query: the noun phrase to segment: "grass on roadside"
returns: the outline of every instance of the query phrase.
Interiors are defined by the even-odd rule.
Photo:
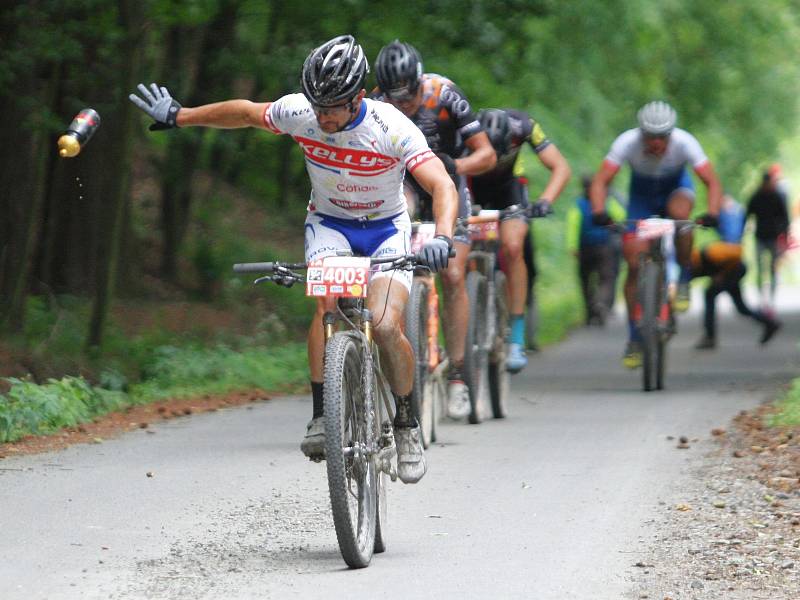
[[[273,391],[292,391],[305,384],[307,377],[305,343],[288,343],[274,347],[247,347],[236,350],[222,345],[210,348],[182,348],[163,346],[154,351],[140,382],[129,384],[124,375],[112,370],[101,372],[100,385],[93,386],[81,377],[68,376],[41,384],[14,378],[5,379],[11,386],[7,393],[0,395],[0,443],[15,441],[28,434],[44,434],[90,421],[98,416],[136,404],[142,404],[165,398],[173,398],[257,388]]]
[[[771,426],[795,426],[800,425],[800,378],[794,380],[791,387],[786,393],[775,405],[777,411],[771,418],[768,424]]]

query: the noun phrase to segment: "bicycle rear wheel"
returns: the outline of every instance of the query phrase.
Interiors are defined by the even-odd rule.
[[[469,387],[470,413],[468,418],[470,423],[477,424],[483,420],[485,412],[484,407],[487,383],[486,378],[488,358],[486,334],[487,336],[487,323],[486,319],[488,298],[486,277],[478,271],[470,271],[467,276],[466,284],[469,301],[469,312],[467,333],[465,345],[464,367],[466,383]]]
[[[643,391],[658,389],[659,378],[663,388],[663,357],[664,343],[659,330],[658,318],[661,296],[660,292],[663,284],[663,270],[660,264],[650,260],[644,260],[640,268],[639,293],[639,300],[642,310],[642,315],[639,327],[642,340],[643,366]],[[660,379],[658,373],[662,371]]]
[[[377,470],[367,451],[377,445],[375,434],[375,413],[373,403],[373,372],[365,367],[360,344],[349,335],[340,332],[328,340],[325,353],[324,388],[324,409],[326,444],[326,462],[332,513],[340,551],[347,565],[353,568],[368,567],[374,551],[378,489]]]
[[[505,367],[506,359],[508,355],[508,309],[506,292],[506,277],[502,271],[496,271],[495,276],[495,316],[496,324],[492,350],[489,358],[488,379],[488,384],[490,395],[493,418],[503,418],[507,416],[507,411],[506,407],[510,381],[510,375]]]
[[[428,313],[428,302],[430,291],[428,283],[415,279],[412,286],[405,314],[405,331],[414,353],[414,381],[412,389],[412,408],[421,426],[423,446],[427,449],[431,442],[435,440],[435,412],[429,366]]]

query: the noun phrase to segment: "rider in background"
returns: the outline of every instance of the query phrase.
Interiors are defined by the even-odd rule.
[[[395,106],[422,131],[430,147],[442,161],[455,182],[459,192],[458,215],[461,219],[470,215],[470,204],[465,178],[487,171],[494,167],[496,160],[495,152],[462,91],[450,80],[439,75],[424,73],[421,57],[415,48],[409,44],[396,40],[382,48],[375,62],[375,69],[378,88],[374,96]],[[466,264],[470,243],[467,227],[456,227],[454,238],[456,255],[442,275],[445,308],[443,318],[446,345],[451,364],[448,380],[448,415],[453,418],[464,418],[470,411],[469,392],[464,382],[463,366],[469,307],[465,283]],[[415,178],[406,178],[405,190],[412,212],[416,211],[423,220],[431,220],[431,196]],[[472,154],[456,159],[459,136]]]
[[[628,163],[632,169],[629,196],[628,219],[637,219],[658,216],[681,220],[689,219],[695,200],[694,186],[687,167],[691,167],[708,188],[708,212],[700,218],[701,224],[712,227],[717,225],[722,189],[713,167],[696,138],[685,130],[675,127],[677,116],[673,108],[664,101],[653,101],[643,106],[637,113],[638,127],[626,131],[616,138],[593,181],[590,192],[594,224],[609,225],[612,221],[605,209],[608,187],[624,163]],[[629,323],[629,337],[622,360],[624,367],[638,368],[642,362],[641,339],[633,317],[633,307],[635,303],[640,254],[647,251],[648,242],[636,239],[632,234],[623,237],[623,254],[628,266],[625,294]],[[676,234],[675,240],[677,260],[681,268],[675,305],[676,312],[688,310],[691,268],[692,233],[689,229]]]
[[[497,164],[492,170],[469,178],[473,201],[482,208],[502,210],[513,205],[529,206],[527,183],[516,168],[518,156],[524,144],[529,144],[542,164],[550,171],[550,177],[542,192],[531,208],[533,217],[544,217],[552,212],[552,205],[570,178],[570,167],[558,148],[549,140],[538,122],[522,111],[507,109],[484,109],[479,112],[479,120],[487,134],[497,155]],[[500,226],[501,261],[508,280],[510,323],[509,355],[506,362],[506,369],[513,374],[523,369],[527,363],[525,352],[525,311],[529,286],[528,273],[524,257],[524,243],[529,231],[528,217],[524,215],[514,215],[503,220]]]
[[[422,187],[431,195],[437,236],[422,247],[421,262],[434,271],[447,267],[457,200],[456,190],[441,161],[436,159],[420,131],[403,114],[386,104],[365,98],[364,81],[369,68],[363,51],[351,35],[332,39],[309,53],[301,71],[302,93],[288,94],[273,102],[254,103],[247,100],[230,100],[191,108],[183,107],[173,99],[165,87],[138,85],[143,99],[131,93],[130,100],[157,121],[151,129],[196,126],[232,129],[250,127],[292,136],[302,148],[312,189],[305,225],[305,262],[346,252],[364,256],[405,255],[410,249],[410,224],[402,184],[406,171],[413,173]],[[404,483],[414,483],[424,475],[426,468],[419,428],[411,404],[414,359],[412,348],[402,331],[403,315],[411,284],[410,271],[377,272],[370,280],[369,308],[374,314],[374,336],[381,350],[381,360],[397,404],[394,431],[398,454],[398,475]],[[336,298],[320,298],[309,332],[308,351],[314,412],[300,449],[308,456],[324,456],[323,387],[324,334],[322,323],[323,313],[335,311]]]
[[[720,238],[703,245],[702,250],[692,249],[692,277],[710,277],[710,283],[705,292],[704,334],[694,347],[699,350],[711,350],[717,346],[716,307],[716,297],[725,291],[730,296],[738,313],[750,318],[764,326],[759,341],[763,345],[767,343],[782,325],[773,316],[764,311],[750,309],[744,301],[741,288],[741,282],[747,270],[742,260],[742,247],[741,242],[744,226],[745,216],[744,209],[730,196],[726,194],[720,211],[718,233]]]
[[[616,292],[616,285],[620,259],[619,234],[607,227],[598,226],[593,223],[589,195],[592,179],[591,175],[584,175],[582,179],[583,193],[567,211],[566,249],[578,260],[578,270],[585,310],[585,322],[587,326],[603,326],[613,306]],[[626,219],[626,209],[612,196],[606,204],[606,209],[611,219],[618,222]]]

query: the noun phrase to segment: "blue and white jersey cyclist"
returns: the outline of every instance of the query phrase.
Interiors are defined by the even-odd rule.
[[[302,148],[313,189],[305,225],[306,259],[311,260],[344,251],[367,256],[406,253],[409,247],[410,226],[403,191],[404,173],[409,170],[433,198],[436,237],[421,248],[421,262],[436,272],[447,267],[456,216],[457,191],[443,164],[430,150],[422,133],[401,113],[390,105],[365,99],[364,83],[369,67],[363,51],[352,36],[346,35],[332,39],[312,51],[304,62],[301,75],[302,94],[290,94],[270,103],[236,99],[191,108],[182,106],[172,98],[165,87],[138,85],[141,97],[131,93],[130,100],[157,122],[150,129],[195,126],[226,128],[251,127],[291,136]],[[427,471],[418,427],[410,399],[413,380],[413,352],[401,325],[410,286],[410,275],[405,271],[377,274],[371,281],[367,303],[374,316],[374,334],[396,402],[395,433],[398,456],[398,476],[406,483],[415,483]],[[320,297],[309,333],[308,345],[313,414],[300,448],[310,457],[324,456],[323,389],[324,336],[321,316],[335,308],[335,299]]]
[[[689,219],[696,199],[689,166],[708,188],[708,212],[700,219],[705,226],[716,226],[722,197],[722,188],[711,163],[696,138],[686,131],[676,127],[677,114],[670,105],[662,101],[653,101],[642,107],[637,113],[638,127],[624,132],[614,141],[591,185],[590,194],[594,222],[598,225],[609,225],[611,221],[604,209],[610,183],[625,163],[631,166],[631,174],[628,216],[632,219],[646,218],[654,215],[682,220]],[[648,242],[635,239],[631,234],[623,237],[623,255],[628,265],[628,275],[625,285],[625,295],[629,318],[629,338],[623,357],[623,366],[634,368],[641,366],[641,341],[633,316],[640,254],[646,251]],[[679,312],[688,309],[692,238],[692,231],[688,230],[676,236],[675,244],[678,263],[681,269],[675,307]]]

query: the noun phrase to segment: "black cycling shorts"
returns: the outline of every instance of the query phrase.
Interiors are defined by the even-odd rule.
[[[529,202],[528,198],[527,185],[517,177],[512,178],[498,181],[486,180],[479,178],[473,178],[471,182],[472,202],[484,209],[502,210],[516,204],[522,207],[528,206]],[[520,215],[514,218],[528,219]]]

